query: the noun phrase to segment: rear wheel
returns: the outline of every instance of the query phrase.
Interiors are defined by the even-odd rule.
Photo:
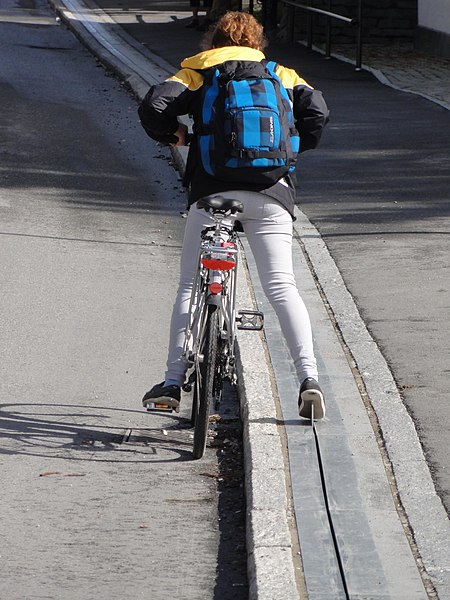
[[[195,459],[201,458],[205,451],[208,432],[211,403],[217,387],[218,347],[219,330],[218,319],[218,313],[216,306],[210,305],[208,308],[208,313],[203,342],[200,349],[200,353],[203,357],[202,362],[198,363],[196,369],[196,381],[194,389],[193,408],[195,424],[194,427],[194,437],[193,454]]]

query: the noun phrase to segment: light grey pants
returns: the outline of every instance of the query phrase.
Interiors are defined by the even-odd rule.
[[[235,198],[243,202],[244,212],[237,216],[242,224],[254,257],[263,289],[278,317],[282,331],[293,359],[300,383],[307,377],[318,379],[316,360],[314,355],[311,325],[307,310],[298,292],[293,272],[292,257],[292,218],[286,209],[274,199],[266,195],[255,192],[241,191],[233,191],[220,194],[221,196]],[[181,385],[184,381],[186,366],[181,357],[190,298],[198,256],[200,233],[207,226],[213,224],[209,214],[193,205],[188,213],[182,251],[179,287],[172,315],[170,332],[169,351],[165,381],[176,381]]]

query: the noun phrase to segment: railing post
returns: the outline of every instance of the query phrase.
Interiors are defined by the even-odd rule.
[[[357,17],[357,33],[356,56],[356,70],[361,70],[362,62],[362,0],[358,0]]]
[[[312,47],[312,26],[313,28],[312,16],[310,12],[308,12],[307,17],[307,45],[310,50]],[[311,6],[311,1],[313,0],[309,0],[309,1],[308,5]]]
[[[331,18],[328,16],[326,19],[326,49],[325,56],[328,60],[331,56]],[[329,12],[332,12],[332,0],[328,0],[328,8]]]
[[[291,5],[288,5],[288,35],[289,43],[292,44],[294,43],[295,23],[295,7]]]

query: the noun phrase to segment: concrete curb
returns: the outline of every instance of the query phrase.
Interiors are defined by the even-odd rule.
[[[76,0],[49,0],[60,19],[76,36],[100,61],[106,67],[117,75],[131,90],[141,100],[148,90],[149,86],[164,80],[173,71],[173,67],[166,61],[136,42],[126,31],[119,27],[108,14],[103,11],[91,0],[85,0],[81,3]],[[83,6],[88,8],[83,12]],[[95,8],[95,17],[92,16]]]

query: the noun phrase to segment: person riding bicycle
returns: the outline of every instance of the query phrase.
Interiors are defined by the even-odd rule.
[[[244,209],[239,218],[254,256],[263,289],[277,315],[297,372],[300,388],[298,403],[300,417],[311,418],[311,404],[314,404],[314,417],[320,419],[325,415],[324,395],[319,385],[309,314],[298,291],[293,272],[292,257],[292,222],[294,217],[295,187],[290,174],[271,184],[247,182],[240,184],[216,178],[205,172],[200,161],[195,124],[200,118],[202,97],[201,92],[205,70],[228,61],[265,61],[263,50],[266,44],[262,27],[251,14],[240,12],[228,12],[214,24],[204,38],[203,51],[184,60],[179,71],[164,82],[151,87],[139,107],[139,116],[146,133],[156,141],[178,146],[185,145],[187,127],[178,121],[178,116],[191,114],[194,121],[194,136],[189,148],[184,185],[189,187],[189,211],[185,230],[181,259],[180,281],[171,321],[169,347],[165,380],[146,393],[142,401],[144,406],[155,402],[169,406],[178,412],[187,366],[181,357],[188,308],[197,262],[201,231],[211,223],[211,215],[195,206],[195,202],[202,197],[219,194],[227,198],[234,198],[242,202]],[[276,74],[288,92],[293,105],[295,124],[301,139],[301,152],[317,147],[329,116],[329,111],[320,91],[314,89],[293,70],[277,64]]]

